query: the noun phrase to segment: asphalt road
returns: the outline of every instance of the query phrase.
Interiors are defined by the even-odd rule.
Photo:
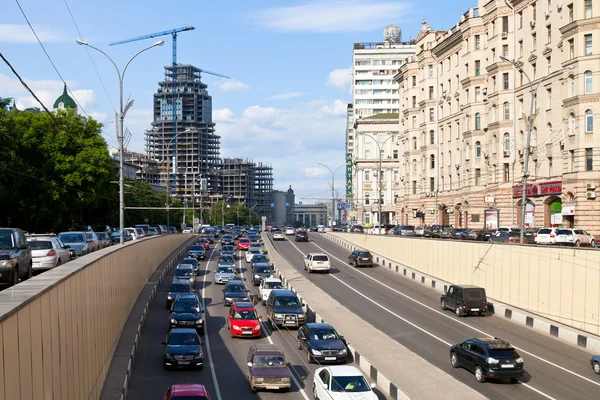
[[[165,306],[167,291],[172,279],[165,279],[160,286],[150,309],[139,343],[128,394],[128,399],[135,400],[161,399],[164,392],[170,385],[180,383],[199,383],[206,386],[213,400],[276,399],[288,399],[307,400],[312,399],[312,373],[318,368],[318,364],[307,365],[305,353],[296,349],[296,331],[285,331],[269,332],[267,327],[263,323],[263,336],[259,339],[232,339],[226,327],[226,318],[228,307],[223,306],[223,286],[214,284],[212,277],[220,251],[210,249],[210,258],[200,263],[200,275],[195,286],[205,303],[205,333],[203,337],[204,342],[205,366],[200,370],[185,371],[181,370],[165,371],[162,366],[163,341],[168,331],[168,320],[169,314]],[[249,347],[257,341],[267,343],[274,343],[284,350],[293,375],[292,388],[289,392],[262,392],[252,393],[247,381],[245,360]],[[257,289],[252,286],[246,262],[239,253],[237,266],[247,283],[248,288],[257,295]],[[266,316],[265,308],[260,304],[256,306],[259,315]],[[387,399],[382,394],[379,399]]]
[[[490,399],[587,399],[598,398],[600,394],[600,380],[593,372],[589,364],[590,354],[584,350],[496,316],[457,318],[452,311],[441,311],[439,293],[383,268],[355,268],[347,264],[349,251],[324,238],[319,233],[310,233],[310,242],[297,243],[292,240],[274,242],[276,248],[296,269],[347,308],[423,358]],[[451,368],[449,361],[449,346],[472,337],[483,337],[492,335],[507,340],[518,349],[525,362],[526,375],[518,385],[505,382],[488,382],[479,385],[471,373],[465,370]],[[330,255],[332,268],[330,274],[309,274],[303,270],[303,257],[310,252],[324,252]]]

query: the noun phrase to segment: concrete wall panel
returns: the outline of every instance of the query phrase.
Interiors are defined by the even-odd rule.
[[[33,395],[31,390],[32,370],[31,347],[31,332],[30,309],[29,305],[26,305],[18,315],[18,341],[19,363],[19,371],[21,386],[21,395],[20,399],[27,400],[32,400]]]
[[[20,364],[18,340],[18,315],[13,315],[2,323],[3,336],[4,368],[5,399],[20,399],[20,388],[21,384],[20,379]]]
[[[41,312],[42,308],[40,298],[32,301],[29,307],[30,311],[31,341],[31,365],[43,365],[42,355],[43,355],[42,343]],[[32,395],[33,399],[43,399],[43,370],[40,368],[32,368],[32,381],[31,379]]]

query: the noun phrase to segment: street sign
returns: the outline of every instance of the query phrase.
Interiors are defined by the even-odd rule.
[[[349,210],[351,208],[350,204],[346,204],[346,208],[345,206],[346,210]]]
[[[301,201],[300,200],[299,205],[302,205],[304,203]]]
[[[286,207],[289,207],[289,202],[286,202]]]
[[[338,210],[342,210],[344,208],[344,204],[340,203],[338,203],[337,208]]]
[[[274,207],[274,203],[270,203],[270,207]]]

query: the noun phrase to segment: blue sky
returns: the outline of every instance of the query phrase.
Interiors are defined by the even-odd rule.
[[[328,197],[331,174],[317,165],[320,161],[334,168],[344,163],[345,108],[351,97],[349,90],[352,44],[356,42],[381,41],[385,26],[392,23],[401,26],[404,41],[416,37],[423,18],[435,29],[447,29],[460,20],[461,13],[476,5],[476,1],[396,1],[376,0],[266,1],[234,0],[228,1],[180,0],[176,2],[151,0],[65,0],[27,0],[18,0],[60,73],[85,111],[105,124],[104,134],[109,146],[115,146],[114,108],[118,106],[118,80],[112,65],[101,55],[90,49],[93,64],[84,48],[74,42],[79,35],[67,8],[67,3],[84,40],[108,52],[120,67],[138,50],[152,43],[153,39],[108,47],[110,42],[189,25],[196,26],[194,31],[181,33],[178,38],[178,61],[229,76],[231,81],[207,75],[203,77],[213,98],[214,117],[224,156],[248,158],[271,163],[274,167],[275,187],[284,190],[292,185],[298,197]],[[15,0],[4,0],[0,17],[0,50],[49,108],[62,91],[62,83],[31,32]],[[171,63],[171,37],[166,36],[164,45],[140,55],[131,65],[125,79],[125,93],[130,94],[136,103],[126,118],[126,125],[133,135],[128,149],[143,152],[144,131],[151,121],[152,96],[163,77],[163,66]],[[19,84],[7,66],[2,63],[0,67],[0,97],[15,97],[20,107],[35,106],[34,101]],[[336,187],[344,194],[344,168],[336,173]],[[94,69],[94,63],[105,87],[105,91]]]

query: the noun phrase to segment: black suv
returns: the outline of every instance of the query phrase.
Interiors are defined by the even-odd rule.
[[[300,241],[307,242],[309,241],[308,234],[306,231],[297,231],[295,235],[295,241],[298,242],[302,242]]]
[[[368,251],[364,250],[354,250],[349,256],[349,264],[351,264],[355,267],[364,266],[373,268],[373,258],[372,254]]]
[[[516,383],[524,374],[523,360],[512,346],[506,341],[496,338],[473,338],[465,341],[465,342],[453,345],[450,350],[450,358],[452,367],[456,368],[463,367],[474,373],[477,381],[483,383],[486,379],[501,378],[507,378]]]
[[[306,316],[303,310],[304,303],[302,303],[294,292],[284,289],[275,289],[271,291],[266,303],[267,317],[271,326],[271,330],[277,330],[276,326],[285,327],[294,327],[298,328],[306,323]]]
[[[17,284],[21,278],[28,279],[32,276],[32,259],[31,250],[27,242],[25,234],[21,229],[13,228],[0,228],[0,283],[6,283]]]
[[[487,312],[487,301],[485,289],[483,288],[471,285],[451,285],[447,292],[441,295],[441,306],[442,310],[450,309],[454,311],[459,318],[470,313],[476,313],[481,316]]]

